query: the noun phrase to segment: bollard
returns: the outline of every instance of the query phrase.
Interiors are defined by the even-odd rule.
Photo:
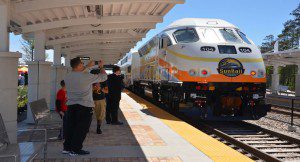
[[[296,127],[294,127],[294,120],[293,122],[294,118],[294,103],[295,99],[292,99],[291,108],[291,124],[288,128],[288,130],[292,132],[296,132]]]
[[[291,112],[291,126],[295,125],[294,124],[293,122],[294,116],[294,99],[292,99]]]

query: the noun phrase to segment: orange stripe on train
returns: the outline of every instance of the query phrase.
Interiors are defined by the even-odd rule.
[[[190,76],[188,72],[187,71],[177,70],[179,71],[175,74],[174,75],[179,81],[186,82],[200,82],[204,83],[213,82],[238,82],[257,83],[264,83],[266,82],[266,78],[253,78],[252,76],[248,75],[241,75],[234,77],[228,77],[221,74],[212,74],[208,77]],[[169,72],[172,73],[172,69],[171,65],[167,62],[161,59],[159,59],[159,65],[165,68],[169,69]]]

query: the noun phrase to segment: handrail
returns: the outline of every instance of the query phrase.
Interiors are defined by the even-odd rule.
[[[288,105],[281,105],[277,104],[274,102],[270,102],[269,104],[276,106],[284,107],[290,109],[291,113],[290,111],[290,125],[291,129],[289,128],[291,131],[295,131],[295,129],[293,129],[294,125],[294,111],[297,110],[299,111],[300,110],[300,106],[296,108],[295,106],[297,106],[294,104],[300,104],[300,98],[292,97],[274,96],[270,96],[265,98],[268,100],[268,99],[270,100],[277,101],[281,102],[288,103]]]

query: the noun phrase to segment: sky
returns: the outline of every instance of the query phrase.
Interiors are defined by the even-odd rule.
[[[260,45],[266,35],[272,34],[276,36],[281,33],[283,27],[283,23],[292,18],[289,14],[297,7],[300,2],[299,0],[205,0],[186,0],[185,4],[180,4],[175,6],[164,18],[163,23],[156,24],[156,29],[151,30],[144,39],[135,46],[134,50],[138,50],[143,44],[161,31],[167,26],[174,21],[183,18],[214,18],[223,19],[235,25],[243,31],[249,38],[253,40],[256,45]],[[21,43],[22,38],[20,35],[16,36],[10,33],[10,51],[18,51],[22,52],[21,47]],[[51,50],[46,52],[50,54],[50,60],[52,60],[53,51]]]

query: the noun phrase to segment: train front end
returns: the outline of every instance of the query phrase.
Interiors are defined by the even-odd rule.
[[[170,80],[181,84],[179,92],[183,103],[191,103],[196,107],[200,109],[202,113],[202,117],[208,120],[237,120],[258,119],[265,116],[270,107],[264,103],[266,90],[266,75],[265,66],[260,52],[256,45],[243,33],[236,27],[222,20],[215,20],[219,25],[195,26],[183,27],[166,31],[171,35],[172,34],[175,43],[166,49],[167,57],[163,61],[167,62],[168,71],[171,75]],[[207,23],[215,23],[212,21],[207,21]]]

